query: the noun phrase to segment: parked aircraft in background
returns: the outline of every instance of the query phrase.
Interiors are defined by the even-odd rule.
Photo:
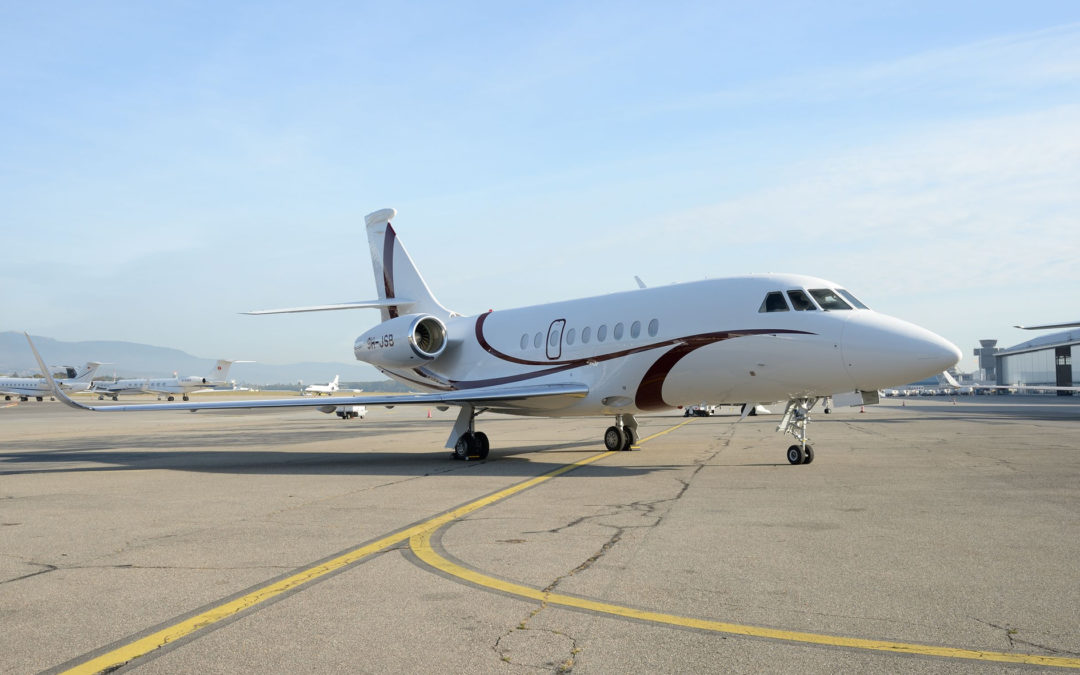
[[[304,389],[305,393],[313,394],[317,396],[324,394],[330,395],[339,390],[339,377],[337,374],[332,381],[326,384],[314,384],[309,386]]]
[[[52,388],[45,378],[34,378],[0,377],[0,392],[6,401],[16,396],[19,400],[26,401],[33,397],[38,401],[43,401],[45,396],[53,396]],[[80,372],[69,366],[64,368],[67,376],[57,381],[62,388],[69,391],[83,391],[90,387],[93,376],[102,363],[96,362],[88,362]]]
[[[218,360],[214,368],[207,377],[191,376],[180,378],[175,376],[171,378],[143,378],[123,379],[110,382],[101,381],[94,383],[93,392],[98,394],[99,400],[109,397],[116,401],[121,394],[155,393],[167,396],[167,401],[173,401],[176,395],[181,395],[184,401],[189,401],[189,393],[219,387],[232,386],[226,380],[230,365],[241,361]]]
[[[488,435],[475,429],[476,416],[486,411],[535,416],[611,416],[614,422],[602,436],[608,450],[629,450],[637,440],[636,414],[656,412],[705,401],[713,405],[789,401],[779,428],[799,441],[788,448],[787,459],[793,464],[809,463],[815,457],[806,432],[812,408],[826,396],[856,390],[868,392],[928,377],[957,364],[962,354],[953,344],[926,329],[873,311],[838,284],[814,277],[788,274],[752,275],[654,287],[464,317],[437,302],[390,223],[396,212],[386,208],[365,217],[378,295],[376,300],[252,312],[261,314],[377,308],[383,320],[354,341],[354,356],[396,379],[428,393],[336,397],[338,405],[446,405],[461,409],[446,444],[457,458],[485,458],[489,450]],[[313,406],[326,405],[312,398],[107,406],[86,406],[60,394],[61,399],[74,407],[109,412]]]

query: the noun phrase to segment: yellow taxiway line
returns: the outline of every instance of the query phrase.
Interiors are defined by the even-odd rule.
[[[420,560],[438,570],[478,586],[552,605],[558,605],[651,622],[715,632],[794,642],[916,655],[994,662],[1017,663],[1080,669],[1080,658],[1063,657],[1010,653],[868,639],[778,629],[680,616],[638,609],[541,590],[489,576],[457,564],[439,555],[431,545],[431,537],[441,528],[451,524],[447,521],[413,535],[410,540],[410,548]],[[642,443],[675,430],[689,422],[687,421],[641,440]]]
[[[543,591],[495,578],[465,568],[439,556],[430,545],[430,537],[441,528],[469,514],[563,474],[614,454],[603,452],[566,465],[459,507],[416,525],[405,528],[260,588],[111,650],[67,669],[63,673],[92,674],[110,671],[169,644],[314,581],[408,539],[415,554],[428,565],[476,585],[537,601],[652,622],[711,631],[796,642],[953,658],[1080,668],[1080,659],[971,650],[790,631],[670,615]],[[639,445],[689,424],[688,420],[663,431],[639,440]]]
[[[415,534],[410,541],[410,547],[418,558],[433,568],[476,585],[550,605],[558,605],[650,622],[722,633],[821,645],[959,659],[1028,664],[1074,668],[1080,668],[1080,658],[1071,658],[987,651],[847,637],[777,629],[680,616],[644,610],[562,594],[544,591],[489,576],[454,563],[436,553],[431,544],[431,538],[436,529]]]

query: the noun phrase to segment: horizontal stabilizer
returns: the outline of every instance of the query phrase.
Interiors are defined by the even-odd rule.
[[[407,307],[412,305],[415,301],[399,298],[372,300],[335,304],[312,306],[241,312],[246,315],[256,315],[310,312],[373,308],[381,309],[393,306],[400,307]]]

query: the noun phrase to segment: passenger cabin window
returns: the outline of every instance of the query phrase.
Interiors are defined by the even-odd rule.
[[[827,311],[838,310],[850,310],[853,308],[846,302],[834,291],[830,289],[810,289],[810,293],[822,308]]]
[[[533,343],[535,348],[539,349],[543,343],[543,335],[541,332],[537,332],[534,337]]]
[[[759,313],[774,312],[785,312],[790,310],[784,298],[782,292],[769,292],[759,309]]]
[[[615,325],[613,332],[613,338],[616,340],[621,340],[623,336],[624,330],[623,323],[619,322]]]
[[[800,290],[789,290],[787,294],[791,302],[793,308],[797,311],[809,311],[816,310],[816,307],[806,294]]]
[[[607,333],[607,329],[606,324],[601,324],[597,329],[596,337],[599,342],[603,342],[606,338]]]
[[[869,309],[866,305],[861,302],[854,296],[848,291],[844,289],[836,289],[838,293],[848,300],[851,304],[860,309]]]
[[[574,345],[576,332],[574,328],[570,328],[566,333],[565,338],[567,345]]]
[[[630,331],[630,337],[634,339],[638,338],[640,336],[641,328],[641,321],[635,321],[631,324]]]
[[[586,326],[582,329],[581,336],[581,340],[584,345],[590,342],[591,334],[591,327]]]
[[[659,324],[658,319],[653,318],[648,325],[648,333],[651,338],[657,336]]]

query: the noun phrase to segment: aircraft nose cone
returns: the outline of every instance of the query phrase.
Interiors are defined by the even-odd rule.
[[[938,374],[959,362],[963,354],[955,345],[938,335],[919,326],[890,317],[874,314],[864,314],[850,320],[844,328],[842,347],[845,365],[856,389],[868,391],[914,382]]]

